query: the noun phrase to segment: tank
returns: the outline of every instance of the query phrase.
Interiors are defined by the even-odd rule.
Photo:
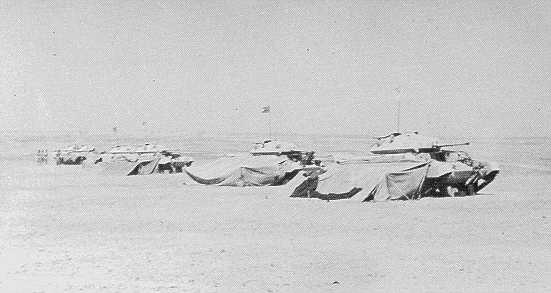
[[[441,144],[437,138],[420,135],[416,130],[411,132],[401,133],[392,133],[388,135],[380,137],[376,137],[377,143],[369,150],[374,154],[391,154],[414,153],[432,153],[441,151],[443,148],[448,147],[465,145],[469,145],[469,142],[461,143]]]
[[[275,140],[265,140],[255,144],[253,148],[250,152],[253,156],[264,155],[285,155],[303,152],[294,144],[286,142]]]
[[[300,163],[305,166],[313,165],[320,166],[321,161],[316,159],[314,151],[305,151],[299,148],[295,144],[276,140],[264,140],[263,142],[255,143],[254,147],[250,150],[250,154],[254,156],[270,155],[283,156],[287,156],[291,160]]]
[[[157,164],[156,171],[160,172],[179,173],[183,172],[183,168],[190,166],[193,162],[193,158],[184,155],[180,152],[175,150],[171,150],[161,145],[147,143],[142,145],[119,145],[112,147],[110,151],[102,153],[96,163],[105,162],[103,163],[120,161],[127,162],[150,161],[158,159]]]
[[[59,149],[55,151],[55,160],[57,165],[79,165],[83,163],[89,156],[95,153],[95,147],[90,145],[79,145],[75,144]]]
[[[382,159],[387,159],[391,160],[396,157],[400,157],[406,155],[410,157],[414,157],[419,160],[432,161],[426,184],[428,192],[450,196],[470,195],[475,194],[492,182],[500,171],[499,167],[496,163],[480,161],[472,159],[470,155],[463,151],[448,150],[447,148],[457,146],[469,145],[469,142],[457,143],[440,143],[438,138],[420,135],[417,131],[402,133],[392,133],[386,136],[376,137],[377,142],[370,150],[373,156],[372,161],[385,161]]]

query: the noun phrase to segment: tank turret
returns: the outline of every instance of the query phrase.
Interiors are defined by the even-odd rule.
[[[431,153],[440,152],[442,148],[454,146],[469,145],[469,142],[463,143],[447,144],[449,143],[444,144],[440,143],[437,138],[419,135],[417,131],[412,132],[400,133],[392,133],[388,135],[375,138],[379,141],[370,149],[371,153],[380,155],[385,154],[421,153]]]
[[[291,143],[274,140],[263,140],[265,141],[256,144],[250,152],[253,155],[287,155],[291,154],[302,153],[303,151],[298,149],[296,145]]]

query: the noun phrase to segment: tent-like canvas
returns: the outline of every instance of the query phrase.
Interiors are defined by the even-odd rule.
[[[103,167],[103,173],[111,175],[121,175],[125,176],[130,175],[146,175],[151,174],[157,170],[160,159],[160,157],[152,157],[148,158],[144,158],[134,161],[120,160],[116,160],[105,162],[98,163]]]
[[[328,166],[328,171],[318,176],[311,176],[296,188],[290,197],[313,197],[327,200],[331,200],[351,198],[355,200],[364,200],[369,194],[380,182],[385,175],[394,172],[407,172],[404,170],[412,170],[429,165],[425,162],[397,162],[395,163],[370,163],[348,164],[336,164]],[[399,179],[404,180],[409,175],[404,175]],[[395,190],[391,188],[391,193]]]
[[[277,185],[284,184],[295,176],[303,168],[300,164],[292,161],[284,156],[246,156],[242,157],[231,157],[221,158],[210,163],[200,166],[196,165],[185,169],[185,173],[189,176],[185,183],[190,184],[196,183],[209,185],[232,186],[254,186]]]
[[[451,196],[470,195],[474,194],[492,182],[499,172],[498,167],[488,163],[479,163],[473,167],[460,162],[441,162],[432,160],[421,162],[401,162],[389,163],[355,162],[351,164],[335,164],[330,166],[325,174],[310,176],[295,188],[290,197],[310,197],[328,200],[345,199],[349,198],[366,201],[376,201],[406,199],[414,199],[426,196]]]
[[[423,184],[429,171],[430,163],[426,163],[402,171],[386,173],[383,177],[371,191],[364,201],[369,201],[402,200],[415,199],[421,197]]]

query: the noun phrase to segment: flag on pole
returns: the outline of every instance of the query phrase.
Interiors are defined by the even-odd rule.
[[[262,108],[261,113],[270,113],[270,106],[265,106],[263,107]]]

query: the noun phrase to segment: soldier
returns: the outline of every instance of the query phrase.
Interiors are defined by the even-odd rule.
[[[41,163],[42,159],[41,149],[38,149],[38,150],[35,156],[35,160],[37,163]]]

